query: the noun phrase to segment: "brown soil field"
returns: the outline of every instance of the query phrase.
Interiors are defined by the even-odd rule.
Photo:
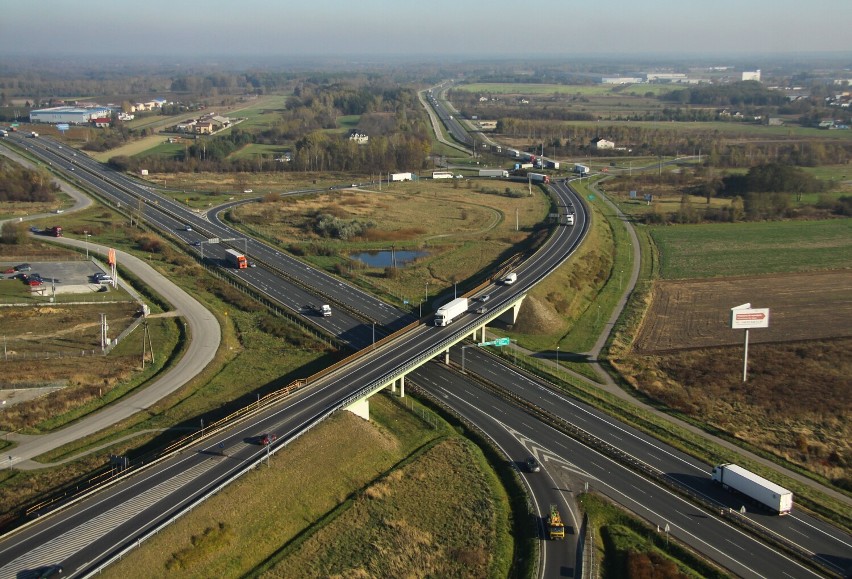
[[[632,353],[613,362],[634,388],[674,409],[734,437],[801,465],[844,486],[852,486],[852,391],[849,379],[852,369],[852,271],[828,272],[697,281],[656,282],[652,301]],[[730,329],[729,308],[750,301],[757,307],[770,307],[770,328],[750,331],[748,381],[743,383],[743,331]]]
[[[730,329],[730,308],[750,301],[755,308],[770,308],[769,327],[750,331],[749,343],[785,342],[844,337],[852,337],[852,271],[824,272],[706,280],[657,281],[654,286],[652,304],[647,313],[635,344],[635,351],[644,353],[739,344],[743,343],[743,331]]]

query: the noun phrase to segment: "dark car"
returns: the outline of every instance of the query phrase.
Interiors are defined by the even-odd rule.
[[[18,272],[27,272],[32,270],[31,265],[28,263],[24,263],[14,267],[14,270]]]
[[[48,565],[50,566],[40,567],[33,570],[34,575],[31,575],[39,579],[44,579],[58,576],[63,574],[63,567],[60,565]]]
[[[528,472],[533,473],[540,472],[540,465],[538,461],[533,457],[531,456],[526,459],[525,464]]]

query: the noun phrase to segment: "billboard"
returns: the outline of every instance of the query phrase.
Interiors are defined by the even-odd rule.
[[[769,308],[751,308],[749,303],[731,309],[731,329],[767,328],[769,325]]]

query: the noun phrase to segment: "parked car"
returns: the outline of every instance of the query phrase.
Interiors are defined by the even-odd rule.
[[[18,272],[27,272],[32,270],[31,265],[28,263],[24,263],[14,267],[14,270]]]
[[[526,459],[525,463],[526,465],[527,471],[531,473],[535,473],[540,472],[540,466],[538,462],[534,457],[531,456]]]

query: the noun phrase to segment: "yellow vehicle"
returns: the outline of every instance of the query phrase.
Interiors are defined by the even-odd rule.
[[[557,508],[557,505],[551,503],[550,508],[550,514],[547,521],[549,537],[552,540],[565,538],[565,528]]]

